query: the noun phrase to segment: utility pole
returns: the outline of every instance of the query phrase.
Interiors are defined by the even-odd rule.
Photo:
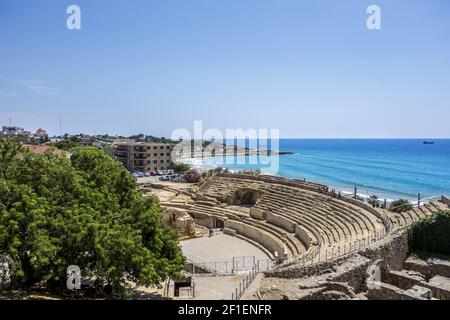
[[[61,139],[62,137],[62,118],[60,114],[59,116],[59,135]]]
[[[421,195],[422,194],[418,193],[418,206],[420,206],[421,202]]]
[[[357,186],[355,186],[354,189],[354,198],[357,199]]]

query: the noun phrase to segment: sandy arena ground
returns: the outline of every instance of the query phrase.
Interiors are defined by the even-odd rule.
[[[259,259],[264,260],[269,258],[264,252],[246,241],[227,235],[219,234],[214,236],[186,240],[180,242],[183,252],[192,254],[200,258],[205,261],[212,262],[218,261],[216,262],[232,261],[233,257],[241,256],[255,256],[255,259]]]

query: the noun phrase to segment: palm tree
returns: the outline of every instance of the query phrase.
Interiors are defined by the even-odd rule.
[[[380,206],[379,199],[378,201],[378,196],[374,195],[372,195],[368,198],[368,202],[372,207],[376,208]]]

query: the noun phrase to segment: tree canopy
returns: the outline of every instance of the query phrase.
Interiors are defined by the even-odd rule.
[[[395,212],[399,213],[408,211],[412,209],[413,207],[409,200],[405,199],[400,199],[392,202],[391,202],[389,210],[393,212]]]
[[[56,147],[59,149],[68,151],[76,147],[80,146],[79,142],[74,140],[69,139],[65,139],[56,143],[55,146]]]
[[[49,150],[43,155],[35,154],[9,139],[0,139],[0,255],[6,256],[9,261],[12,284],[19,287],[29,287],[38,282],[65,284],[67,266],[78,265],[83,276],[97,279],[104,283],[119,287],[131,280],[139,285],[157,285],[168,276],[177,278],[184,266],[184,258],[178,245],[176,233],[161,224],[160,208],[152,198],[145,198],[137,191],[134,179],[121,164],[116,162],[102,151],[95,148],[74,148],[71,159],[53,155]]]
[[[440,211],[433,214],[412,224],[408,229],[408,237],[410,250],[414,252],[424,252],[436,254],[442,254],[450,257],[450,211]]]
[[[179,163],[174,166],[174,172],[177,173],[182,173],[187,172],[190,168],[191,167],[187,164],[183,163]]]

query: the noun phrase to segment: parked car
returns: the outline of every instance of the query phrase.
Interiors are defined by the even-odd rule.
[[[141,172],[134,172],[132,175],[137,178],[145,177],[143,176],[145,175]]]

